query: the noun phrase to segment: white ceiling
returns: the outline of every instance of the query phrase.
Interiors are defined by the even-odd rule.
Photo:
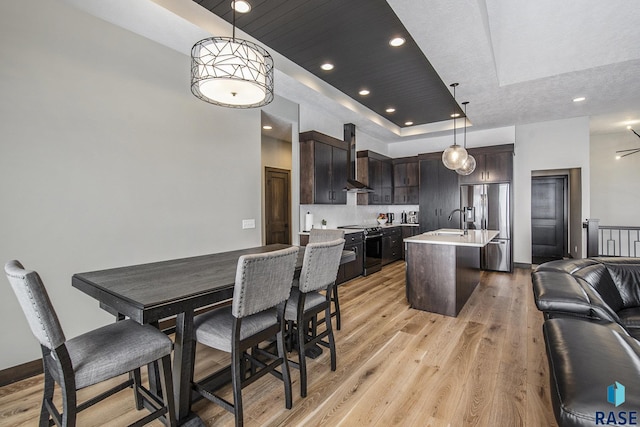
[[[640,123],[640,9],[637,0],[586,0],[563,2],[555,0],[387,0],[445,83],[459,82],[457,102],[469,101],[468,116],[475,130],[583,116],[591,116],[591,133],[621,132],[627,124]],[[192,45],[201,38],[229,33],[229,24],[189,0],[63,0],[96,16],[149,38],[188,55]],[[356,125],[362,131],[382,141],[394,142],[432,135],[450,128],[449,122],[400,129],[273,51],[276,67],[276,94],[297,102],[304,101]],[[576,96],[586,96],[586,101],[577,104],[571,101]]]

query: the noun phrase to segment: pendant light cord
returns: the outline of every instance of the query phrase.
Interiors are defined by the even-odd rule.
[[[233,13],[232,24],[232,37],[234,43],[235,41],[235,36],[236,18],[236,9],[235,0],[234,0],[232,6]]]

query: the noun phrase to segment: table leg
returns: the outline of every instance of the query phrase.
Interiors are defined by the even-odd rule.
[[[176,395],[176,410],[179,423],[187,419],[190,413],[191,393],[191,384],[193,380],[195,356],[195,341],[193,335],[193,323],[194,313],[192,309],[188,311],[177,315],[176,324],[173,369],[174,392]]]

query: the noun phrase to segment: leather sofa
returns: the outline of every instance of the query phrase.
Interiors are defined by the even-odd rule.
[[[640,283],[640,258],[607,258],[601,257],[576,260],[554,261],[540,265],[532,274],[533,291],[536,305],[544,314],[546,320],[543,326],[543,332],[550,371],[551,399],[558,426],[590,426],[614,423],[632,425],[640,422],[640,390],[635,389],[640,379]],[[610,402],[609,389],[627,384],[626,401],[617,406]]]

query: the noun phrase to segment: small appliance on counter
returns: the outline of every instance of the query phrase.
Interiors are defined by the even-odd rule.
[[[387,222],[388,224],[392,224],[395,218],[395,214],[390,212],[391,213],[387,213]]]
[[[418,224],[418,211],[409,211],[407,215],[407,223],[410,224]]]
[[[401,224],[406,224],[407,222],[407,214],[404,210],[401,214]]]

